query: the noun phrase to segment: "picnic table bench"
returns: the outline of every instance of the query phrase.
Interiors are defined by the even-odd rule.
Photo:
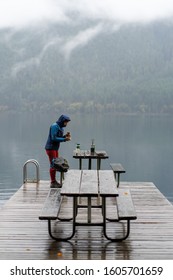
[[[122,220],[128,221],[127,222],[127,228],[126,233],[122,239],[118,240],[115,238],[109,238],[105,232],[105,234],[106,238],[112,241],[120,241],[124,240],[129,236],[130,232],[130,221],[133,220],[137,219],[137,216],[132,198],[130,191],[131,190],[123,189],[119,189],[118,191],[119,195],[116,198],[117,213],[115,214],[115,218],[113,219],[107,218],[107,220],[111,222],[112,221],[118,222]]]
[[[59,213],[62,200],[62,198],[60,192],[60,188],[51,188],[49,191],[47,196],[40,214],[39,217],[40,220],[56,220],[58,216]]]
[[[60,188],[51,188],[48,193],[47,197],[46,198],[40,214],[39,217],[40,220],[47,220],[48,222],[48,231],[50,236],[54,239],[54,238],[52,235],[51,226],[51,222],[52,220],[56,220],[58,219],[62,221],[70,221],[71,219],[72,218],[62,219],[58,217],[59,214],[62,201],[61,190]],[[67,239],[65,238],[62,240],[66,241]]]
[[[129,190],[125,189],[117,189],[115,182],[114,175],[111,170],[69,170],[65,178],[62,189],[50,189],[39,217],[40,220],[48,220],[48,227],[49,235],[54,239],[58,241],[66,241],[72,238],[76,231],[76,226],[102,226],[104,234],[107,239],[111,241],[120,241],[124,240],[129,236],[130,230],[130,221],[137,218],[132,198]],[[68,196],[73,198],[73,217],[65,220],[73,220],[72,228],[72,232],[70,236],[62,238],[53,236],[51,229],[51,221],[54,220],[59,219],[59,213],[63,196]],[[122,237],[114,238],[109,236],[107,232],[107,222],[119,222],[122,220],[127,220],[127,228],[125,233]],[[94,207],[102,208],[103,222],[92,222],[92,198],[100,196],[102,203],[99,205],[94,205]],[[115,211],[114,215],[114,219],[109,219],[107,216],[107,204],[106,202],[108,197],[112,197],[116,199],[117,212]],[[87,222],[77,222],[76,219],[78,212],[78,208],[83,207],[87,208]],[[81,205],[77,202],[79,197],[87,197],[88,205]]]
[[[112,170],[114,173],[115,179],[117,182],[117,187],[119,187],[120,181],[120,174],[124,173],[126,172],[123,166],[121,165],[123,164],[117,163],[110,163],[110,165],[112,169]]]

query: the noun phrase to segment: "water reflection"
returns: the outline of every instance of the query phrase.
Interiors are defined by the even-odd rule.
[[[104,260],[119,259],[128,260],[133,258],[132,253],[132,249],[130,240],[126,241],[117,243],[118,242],[112,242],[108,241],[104,238],[95,242],[96,236],[89,236],[90,234],[88,233],[88,237],[84,240],[80,240],[76,234],[75,237],[75,241],[61,242],[51,241],[46,252],[45,258],[47,259],[70,260]]]
[[[71,115],[71,121],[68,128],[72,135],[72,141],[61,145],[60,154],[68,159],[71,168],[78,168],[78,162],[71,156],[77,142],[81,144],[81,149],[89,149],[91,143],[91,139],[95,139],[96,150],[106,150],[109,156],[109,160],[104,160],[102,164],[102,169],[110,169],[109,162],[121,162],[127,172],[123,175],[123,180],[128,181],[148,181],[153,182],[168,199],[173,202],[172,174],[173,160],[173,154],[172,143],[173,133],[172,129],[173,125],[173,118],[166,116],[160,117],[156,116],[152,117],[138,116],[117,116],[114,114],[102,115],[98,114],[93,117],[92,115]],[[17,114],[1,113],[0,118],[1,137],[0,154],[0,202],[9,198],[22,184],[22,172],[23,164],[29,159],[34,158],[40,163],[40,176],[42,180],[49,180],[48,165],[48,161],[44,149],[45,142],[50,124],[57,119],[61,112],[60,113],[47,115],[29,113],[21,114]]]

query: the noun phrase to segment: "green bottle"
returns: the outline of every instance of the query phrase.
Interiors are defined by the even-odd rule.
[[[76,154],[79,154],[80,152],[80,144],[76,144]]]
[[[92,155],[95,153],[95,148],[94,139],[92,139],[92,143],[91,146],[90,151]]]

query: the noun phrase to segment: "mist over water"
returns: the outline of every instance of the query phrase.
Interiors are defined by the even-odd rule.
[[[166,197],[173,203],[172,171],[173,165],[173,154],[172,143],[173,133],[172,129],[173,125],[173,118],[166,116],[118,116],[115,114],[97,114],[95,115],[70,115],[72,120],[66,130],[71,132],[72,138],[71,142],[62,143],[60,149],[60,155],[68,159],[71,168],[78,168],[78,162],[72,156],[76,143],[80,143],[82,149],[89,149],[91,144],[91,139],[95,138],[96,150],[104,150],[109,154],[109,159],[102,161],[102,169],[110,169],[110,163],[115,162],[122,163],[127,172],[121,176],[121,180],[125,181],[140,182],[153,182]],[[61,113],[55,114],[51,113],[50,115],[31,113],[20,114],[0,113],[1,138],[0,155],[0,205],[4,203],[22,184],[23,176],[23,166],[26,160],[34,158],[39,162],[41,180],[49,180],[49,165],[47,156],[45,152],[44,147],[47,138],[49,127],[58,118]],[[31,179],[35,174],[35,168],[31,171]],[[85,160],[83,167],[87,169],[87,163]],[[96,168],[95,163],[93,168]]]
[[[31,88],[26,86],[32,69],[37,70],[50,51],[58,50],[64,64],[67,69],[74,55],[78,55],[78,51],[88,46],[102,34],[108,34],[115,33],[125,26],[143,26],[160,21],[166,21],[167,25],[172,27],[173,7],[173,0],[147,0],[143,1],[135,0],[94,0],[90,1],[86,0],[37,0],[34,4],[29,0],[7,0],[0,2],[0,30],[1,34],[0,41],[5,54],[2,58],[10,57],[9,64],[5,61],[2,66],[1,97],[6,109],[6,101],[9,97],[8,92],[13,93],[10,99],[21,107],[27,103],[20,103],[23,99],[28,101],[28,89],[33,95],[30,101],[35,100],[35,96],[40,92],[39,99],[43,100],[44,80],[43,72],[36,76],[36,81],[31,79]],[[78,168],[78,162],[71,156],[77,142],[81,144],[81,149],[90,149],[91,139],[95,139],[96,149],[106,151],[110,158],[102,162],[102,169],[110,169],[109,162],[118,162],[122,163],[127,172],[121,176],[123,181],[152,181],[168,199],[173,202],[172,178],[173,156],[172,142],[173,134],[172,130],[173,124],[173,117],[153,116],[118,116],[114,114],[99,114],[95,115],[71,115],[72,120],[68,128],[72,135],[72,141],[61,145],[60,154],[68,159],[71,168]],[[49,163],[44,149],[49,127],[59,116],[62,112],[58,114],[37,114],[32,112],[23,114],[0,113],[1,142],[0,149],[0,205],[9,198],[22,184],[22,176],[23,164],[29,159],[33,158],[39,161],[42,180],[49,180]],[[167,77],[162,84],[165,91],[168,85],[167,92],[162,92],[165,99],[165,93],[169,92],[169,85],[172,90],[172,75],[166,71],[173,68],[169,66],[162,72]],[[38,86],[43,85],[39,91],[35,91],[34,86],[39,77],[43,77]],[[172,44],[169,51],[162,52],[170,62],[172,51]],[[65,83],[65,91],[62,86],[62,92],[71,92],[72,85]],[[35,35],[39,38],[32,53],[33,39]],[[150,88],[154,85],[161,91],[156,74],[155,84],[151,83]],[[46,34],[45,30],[51,30],[56,27],[56,32]],[[26,92],[26,97],[13,94]],[[167,60],[161,60],[161,65],[167,65]],[[148,87],[148,76],[145,76],[144,82],[147,81],[146,88]],[[128,75],[122,83],[120,88],[123,88]],[[93,92],[94,99],[98,100],[98,96]],[[159,41],[164,39],[169,37],[160,37]],[[47,82],[47,86],[50,91],[50,84]],[[153,47],[156,54],[158,48]],[[60,82],[56,83],[60,90]],[[150,67],[146,66],[147,74]],[[67,70],[67,80],[69,80],[69,75]],[[90,79],[81,85],[87,84]],[[74,87],[72,93],[76,94]],[[113,87],[109,82],[108,86]],[[148,58],[153,57],[153,53]],[[30,102],[26,110],[30,107]],[[49,73],[48,77],[53,76]],[[123,64],[126,70],[126,64]],[[84,167],[87,167],[86,161]]]

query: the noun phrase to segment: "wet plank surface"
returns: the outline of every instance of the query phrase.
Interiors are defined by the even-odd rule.
[[[131,183],[121,182],[120,187],[130,189],[137,215],[137,220],[131,221],[131,233],[127,240],[117,243],[108,242],[103,236],[101,227],[87,227],[78,228],[77,232],[73,239],[69,242],[57,242],[51,239],[48,234],[47,225],[47,221],[40,221],[38,218],[49,189],[49,181],[41,181],[38,185],[35,183],[28,183],[22,186],[18,191],[0,210],[0,259],[64,259],[68,260],[75,259],[105,259],[109,260],[116,259],[173,259],[173,206],[159,191],[152,183],[131,182]],[[72,213],[72,198],[63,198],[62,207],[60,213],[61,217],[71,217]],[[65,222],[61,225],[59,221],[55,221],[54,226],[54,231],[59,235],[64,235],[69,233],[71,229],[71,224]],[[109,229],[112,236],[122,233],[124,222],[114,225],[110,224]],[[107,204],[110,217],[116,217],[116,208],[114,199],[110,198]],[[93,209],[92,218],[99,221],[101,209]],[[79,219],[84,220],[86,217],[86,209],[80,209]],[[85,197],[81,199],[85,204]],[[92,202],[97,204],[97,201]]]

